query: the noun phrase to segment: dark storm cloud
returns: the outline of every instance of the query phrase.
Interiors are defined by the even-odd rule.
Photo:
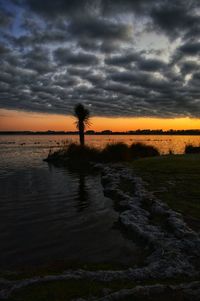
[[[110,40],[106,40],[101,43],[100,50],[101,52],[107,54],[114,53],[118,53],[120,50],[122,44],[118,41]]]
[[[127,71],[129,72],[120,72],[112,74],[110,77],[112,80],[117,82],[131,84],[131,85],[144,87],[152,90],[159,91],[161,90],[164,91],[173,86],[173,83],[170,84],[167,79],[161,79],[154,76],[146,72],[139,71],[131,71],[133,72]]]
[[[199,21],[200,23],[200,16],[195,13],[199,9],[200,5],[198,0],[193,0],[189,1],[185,0],[173,0],[175,1],[167,0],[156,0],[150,1],[146,0],[136,1],[127,0],[123,1],[122,0],[118,1],[103,1],[105,7],[105,11],[110,9],[110,13],[114,7],[117,12],[122,10],[129,11],[131,10],[137,15],[149,18],[155,30],[160,30],[166,33],[169,37],[174,38],[178,37],[182,35],[186,38],[198,35],[200,32]]]
[[[200,80],[200,71],[193,74],[193,79],[196,80]]]
[[[58,48],[54,53],[55,60],[60,64],[64,64],[81,65],[91,65],[98,64],[98,59],[95,55],[87,53],[80,53],[82,52],[74,53],[69,50],[70,49],[64,48]]]
[[[183,60],[188,57],[192,57],[196,58],[197,62],[199,60],[200,52],[200,42],[196,41],[190,41],[188,42],[187,42],[178,47],[177,48],[174,53],[172,58],[172,62],[177,62]]]
[[[54,71],[54,66],[49,57],[49,53],[48,49],[37,47],[36,47],[24,55],[24,67],[28,69],[34,70],[38,72],[40,74],[46,73]]]
[[[152,72],[159,71],[166,68],[167,64],[162,61],[157,59],[140,59],[138,63],[138,68],[141,70],[148,71]]]
[[[200,64],[199,66],[195,61],[188,60],[181,62],[182,63],[178,66],[181,68],[181,73],[184,75],[190,74],[199,69],[200,68]]]
[[[87,11],[89,6],[88,5],[89,3],[92,4],[92,0],[88,1],[76,0],[57,0],[59,1],[51,0],[42,0],[44,1],[38,0],[13,0],[13,2],[18,4],[21,5],[25,5],[35,12],[48,18],[57,17],[57,15],[73,15],[78,12],[82,14],[83,13]]]
[[[180,1],[171,1],[171,3],[162,2],[165,4],[159,6],[159,7],[152,10],[151,12],[151,16],[153,20],[154,24],[154,25],[163,30],[171,37],[176,37],[180,35],[182,31],[186,32],[190,31],[195,28],[196,24],[200,21],[200,18],[190,11],[189,6],[189,1],[188,4],[183,0],[182,2]]]
[[[14,16],[13,15],[11,12],[9,12],[2,7],[1,2],[0,5],[0,28],[6,28],[10,26],[11,26]]]
[[[130,28],[127,24],[117,23],[117,24],[106,19],[102,19],[86,18],[87,19],[82,19],[77,21],[76,19],[68,25],[68,30],[72,35],[76,37],[76,36],[84,38],[104,39],[119,40],[128,40],[130,37]]]
[[[153,0],[102,0],[61,0],[57,1],[51,0],[42,0],[44,1],[36,0],[14,0],[12,1],[21,5],[27,5],[30,9],[39,14],[41,14],[46,17],[51,18],[55,17],[59,14],[60,15],[66,15],[70,16],[79,15],[87,13],[93,14],[97,11],[105,15],[110,15],[118,13],[130,11],[134,11],[140,14],[147,13],[152,6],[154,7],[158,2],[162,2],[161,0],[157,1]]]
[[[200,96],[199,77],[199,66],[198,61],[200,50],[198,37],[200,30],[198,10],[199,2],[194,0],[134,0],[57,0],[9,0],[16,4],[13,8],[7,4],[2,9],[0,15],[0,23],[6,28],[1,30],[0,43],[0,107],[5,108],[13,108],[31,111],[65,114],[71,113],[75,103],[81,102],[90,106],[94,115],[101,116],[149,116],[168,117],[187,116],[200,117],[199,102]],[[168,38],[166,44],[161,44],[163,36]],[[152,33],[158,35],[150,43]],[[139,44],[138,39],[145,36],[144,40]]]
[[[5,44],[0,43],[0,55],[4,55],[8,53],[9,52],[10,52],[9,48],[4,45]]]
[[[99,52],[103,54],[109,54],[118,53],[122,45],[120,40],[112,39],[103,39],[99,40],[91,38],[82,38],[78,39],[78,46],[84,50],[85,51],[90,51]],[[126,43],[126,40],[125,41]]]
[[[118,55],[112,56],[104,60],[107,65],[120,66],[126,68],[130,67],[132,62],[133,63],[138,67],[139,71],[140,70],[152,72],[155,72],[166,68],[167,64],[162,61],[158,59],[146,59],[143,55],[142,53],[138,53],[134,52],[136,53],[130,53],[122,55]]]
[[[68,37],[66,32],[62,32],[57,30],[50,31],[46,30],[47,31],[43,31],[37,30],[39,31],[31,34],[22,35],[19,37],[10,37],[10,41],[16,46],[25,47],[37,45],[42,45],[50,43],[61,43],[66,41],[67,37]]]
[[[186,55],[192,55],[190,56],[196,55],[200,55],[200,42],[188,42],[190,43],[185,43],[185,44],[178,48],[178,51]]]
[[[83,50],[88,51],[94,51],[99,50],[100,44],[98,41],[93,41],[95,40],[87,37],[83,38],[80,38],[78,42],[78,44]]]
[[[13,80],[12,75],[9,73],[2,71],[1,70],[0,77],[0,82],[3,83],[11,84]]]
[[[137,53],[129,53],[131,54],[127,53],[129,54],[119,55],[112,56],[106,59],[105,62],[107,65],[120,66],[125,66],[140,59],[140,55]]]
[[[81,17],[85,15],[93,15],[98,13],[106,16],[109,15],[118,14],[124,12],[133,12],[140,17],[142,16],[149,17],[157,28],[162,30],[172,37],[180,35],[180,31],[185,31],[185,34],[188,34],[188,30],[191,31],[195,29],[199,21],[199,16],[195,13],[195,9],[199,8],[199,0],[193,0],[189,1],[185,0],[173,0],[175,1],[167,0],[163,1],[163,0],[110,0],[67,0],[69,1],[61,0],[57,1],[51,0],[14,0],[15,2],[27,5],[31,9],[35,12],[49,18],[55,18],[59,15],[75,16]]]
[[[79,76],[82,77],[88,74],[89,72],[90,74],[90,69],[86,68],[69,67],[68,67],[67,70],[68,74],[75,76]]]

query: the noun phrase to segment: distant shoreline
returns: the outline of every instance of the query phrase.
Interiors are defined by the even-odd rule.
[[[86,135],[96,136],[101,135],[105,135],[109,136],[114,135],[177,135],[182,135],[184,136],[188,135],[199,136],[200,134],[200,130],[171,130],[167,131],[157,130],[140,130],[124,132],[114,132],[107,130],[99,132],[91,131],[86,131],[85,134]],[[68,131],[70,132],[58,131],[9,131],[0,131],[0,135],[78,135],[78,132],[74,132]]]

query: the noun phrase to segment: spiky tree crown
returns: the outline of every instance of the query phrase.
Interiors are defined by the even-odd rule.
[[[84,123],[85,125],[89,125],[89,122],[90,114],[89,110],[84,107],[85,106],[81,104],[77,104],[74,109],[74,114],[77,119],[78,119],[76,123],[77,127],[78,127],[80,122]]]

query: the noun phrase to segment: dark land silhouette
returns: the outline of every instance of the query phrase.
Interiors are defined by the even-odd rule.
[[[118,131],[105,130],[101,131],[87,130],[84,135],[200,135],[200,131],[199,129],[179,130],[153,130],[147,129],[143,130],[137,129],[139,130],[133,130],[124,132]],[[0,131],[0,135],[78,135],[80,131],[55,131],[50,130],[46,131]]]

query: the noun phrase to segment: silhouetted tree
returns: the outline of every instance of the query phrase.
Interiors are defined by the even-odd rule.
[[[84,132],[86,125],[90,125],[89,124],[90,113],[89,110],[85,108],[82,104],[77,104],[74,109],[74,114],[77,119],[76,124],[78,131],[79,129],[79,134],[80,142],[81,146],[84,146]]]

